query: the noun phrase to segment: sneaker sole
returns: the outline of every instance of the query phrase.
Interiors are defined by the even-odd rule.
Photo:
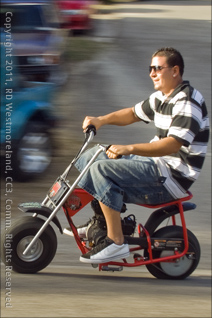
[[[121,259],[126,258],[130,256],[130,252],[127,252],[118,256],[111,257],[103,260],[102,258],[101,260],[95,259],[91,259],[85,258],[82,256],[80,256],[80,261],[84,263],[94,264],[98,264],[105,263],[118,259]]]

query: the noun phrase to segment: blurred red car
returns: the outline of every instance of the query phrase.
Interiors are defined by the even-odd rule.
[[[88,0],[57,0],[57,4],[59,8],[63,21],[63,27],[72,30],[73,32],[78,31],[86,31],[92,29],[92,21],[91,17],[92,11],[92,5],[95,3]]]

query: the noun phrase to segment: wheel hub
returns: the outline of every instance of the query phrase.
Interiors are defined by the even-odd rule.
[[[167,274],[174,277],[175,276],[179,276],[187,271],[188,271],[192,264],[192,260],[190,259],[185,255],[184,256],[175,260],[171,262],[161,262],[160,265],[162,270]],[[169,251],[164,251],[161,253],[161,257],[165,257],[173,255],[175,255],[173,251],[173,253]]]
[[[35,242],[31,249],[30,249],[25,256],[23,253],[24,251],[34,237],[35,236],[27,236],[20,240],[20,241],[17,246],[17,254],[19,258],[23,261],[28,262],[32,262],[38,259],[41,255],[43,251],[43,244],[41,240],[39,239]]]

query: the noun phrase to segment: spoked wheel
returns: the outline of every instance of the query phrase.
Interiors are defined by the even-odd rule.
[[[200,258],[200,247],[199,243],[197,239],[191,231],[187,230],[188,234],[189,248],[187,253],[182,257],[172,262],[162,262],[146,265],[149,272],[154,276],[159,279],[184,279],[190,275],[196,268],[199,262]],[[163,228],[162,228],[155,232],[152,237],[155,237],[163,239],[168,238],[183,238],[183,232],[182,227],[178,226],[168,226]],[[174,254],[175,252],[166,250],[160,251],[156,251],[152,251],[153,258],[157,258],[169,256]],[[144,252],[144,256],[147,257],[149,256],[147,249]]]
[[[2,259],[5,264],[12,267],[14,271],[21,273],[35,273],[39,271],[48,266],[54,257],[56,252],[57,246],[57,238],[53,228],[49,225],[35,243],[29,251],[25,254],[23,254],[24,251],[43,224],[44,220],[37,218],[27,216],[18,220],[6,231],[2,235],[2,244],[1,249]]]

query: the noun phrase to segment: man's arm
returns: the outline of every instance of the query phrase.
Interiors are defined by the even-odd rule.
[[[132,154],[136,155],[154,157],[159,157],[169,155],[173,153],[177,153],[183,144],[179,141],[173,137],[167,137],[160,140],[152,142],[153,143],[146,143],[127,145],[113,145],[108,149],[107,154],[109,158],[114,159],[121,155],[128,155]]]
[[[87,127],[87,126],[91,124],[95,126],[97,130],[102,126],[106,125],[110,125],[125,126],[141,120],[134,114],[134,107],[132,108],[125,108],[115,112],[113,112],[103,116],[95,117],[88,116],[84,119],[82,127],[84,131]]]

